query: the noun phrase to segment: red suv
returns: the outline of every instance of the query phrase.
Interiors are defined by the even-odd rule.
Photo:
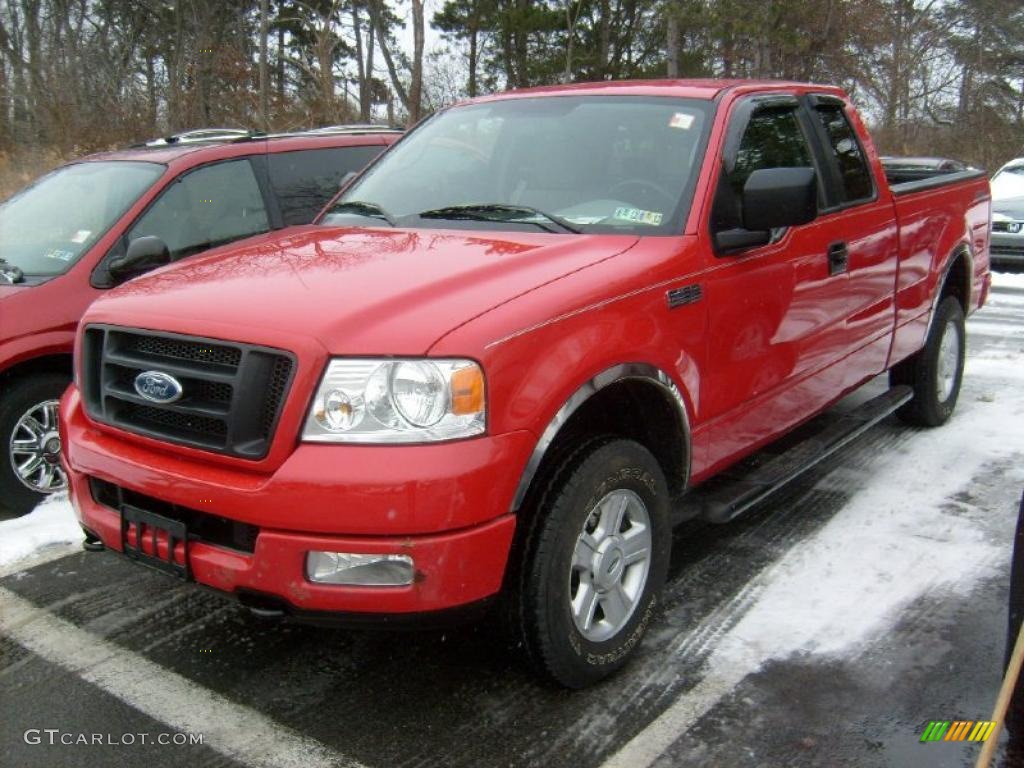
[[[93,155],[70,163],[39,179],[0,206],[0,504],[17,513],[30,510],[43,494],[66,488],[66,477],[60,465],[56,415],[57,400],[71,379],[71,354],[76,327],[85,308],[105,290],[161,264],[194,255],[221,244],[311,221],[338,189],[343,177],[363,167],[401,134],[397,130],[373,126],[338,126],[302,133],[271,136],[216,129],[182,134],[125,150]]]

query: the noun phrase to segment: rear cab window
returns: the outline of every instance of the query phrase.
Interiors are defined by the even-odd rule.
[[[813,111],[823,130],[823,143],[836,176],[840,205],[848,205],[871,200],[875,195],[874,182],[861,144],[841,105],[818,105]]]

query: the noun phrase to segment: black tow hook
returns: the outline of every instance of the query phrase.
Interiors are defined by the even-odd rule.
[[[92,552],[99,552],[104,550],[105,546],[101,540],[94,534],[89,531],[83,529],[84,535],[85,537],[82,543],[82,546],[85,551]]]

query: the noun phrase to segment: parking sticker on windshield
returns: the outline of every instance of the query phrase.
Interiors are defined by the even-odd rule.
[[[88,239],[91,234],[91,230],[79,230],[71,237],[70,241],[75,244],[82,244]]]
[[[663,220],[663,216],[662,212],[650,211],[634,208],[620,207],[615,210],[614,218],[624,220],[656,226],[660,225]]]
[[[51,249],[51,250],[42,255],[46,258],[54,259],[66,262],[68,262],[75,257],[75,253],[72,251],[61,249]]]
[[[692,127],[694,120],[694,115],[685,113],[675,113],[671,118],[669,124],[670,127],[684,130],[688,130]]]

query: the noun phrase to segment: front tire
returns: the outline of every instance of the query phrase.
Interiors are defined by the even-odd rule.
[[[905,422],[914,426],[933,427],[942,425],[951,417],[957,402],[962,382],[966,344],[965,319],[963,310],[958,300],[952,296],[947,296],[940,301],[925,346],[911,357],[895,366],[890,372],[890,382],[894,385],[909,385],[914,391],[913,399],[897,411],[897,415]]]
[[[0,393],[0,506],[17,515],[29,513],[45,496],[67,488],[67,477],[60,463],[60,444],[57,432],[57,402],[69,383],[67,376],[57,373],[47,373],[18,380]]]
[[[667,483],[657,461],[647,449],[634,441],[614,439],[573,455],[553,477],[538,503],[534,525],[528,537],[519,596],[519,631],[530,657],[543,674],[568,688],[581,688],[603,679],[623,666],[636,649],[654,613],[667,572],[671,541]]]

